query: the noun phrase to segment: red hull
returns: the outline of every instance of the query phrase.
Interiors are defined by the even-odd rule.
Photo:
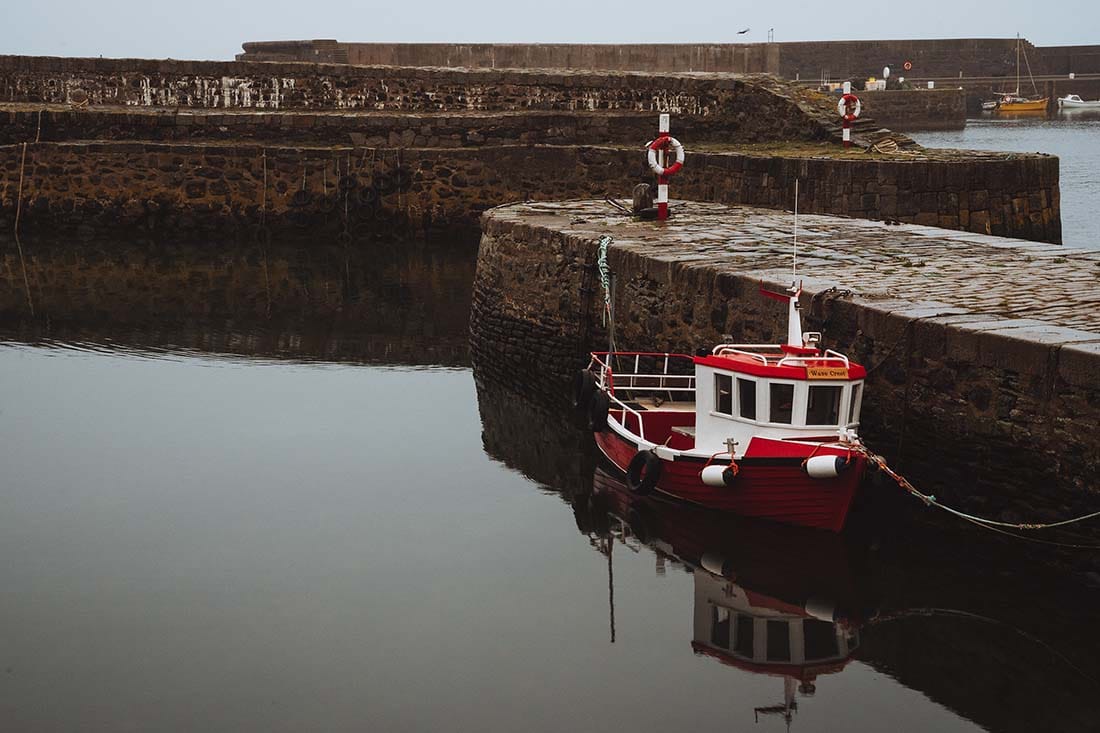
[[[813,479],[801,469],[802,460],[810,455],[811,447],[791,443],[792,453],[800,453],[780,458],[749,458],[738,460],[739,472],[734,487],[709,487],[701,481],[699,474],[704,464],[698,461],[662,461],[662,471],[656,487],[661,492],[696,504],[748,517],[762,518],[789,524],[838,532],[842,530],[866,467],[863,455],[852,455],[855,465],[834,479]],[[595,434],[597,444],[606,457],[624,473],[637,451],[637,446],[609,429]],[[819,450],[818,455],[834,452]]]

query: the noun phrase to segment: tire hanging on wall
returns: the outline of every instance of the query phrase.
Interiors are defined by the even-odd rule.
[[[577,372],[574,379],[573,386],[572,403],[574,408],[578,410],[583,410],[588,407],[596,388],[596,382],[595,377],[591,371],[587,369],[582,369]]]
[[[662,461],[651,451],[639,451],[627,466],[627,480],[629,488],[634,494],[642,496],[647,495],[655,488],[662,471]]]
[[[593,432],[601,432],[607,429],[607,421],[610,402],[606,393],[601,390],[597,390],[590,401],[588,414],[589,418],[589,426]]]

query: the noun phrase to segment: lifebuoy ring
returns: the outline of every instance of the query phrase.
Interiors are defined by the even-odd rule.
[[[667,135],[662,135],[647,145],[647,158],[649,168],[659,177],[673,176],[683,168],[685,153],[683,145],[676,139]],[[666,149],[670,146],[675,154],[675,162],[667,167],[661,167],[657,160],[657,151]]]
[[[640,451],[632,459],[627,468],[627,479],[630,490],[634,493],[641,496],[649,494],[655,488],[662,471],[662,461],[651,451]]]
[[[857,96],[848,92],[839,99],[837,109],[842,118],[850,122],[859,117],[861,113],[861,103]],[[854,110],[848,111],[849,104],[853,104],[854,99]]]
[[[907,60],[903,63],[903,69],[907,71],[911,70],[913,65],[911,61]]]

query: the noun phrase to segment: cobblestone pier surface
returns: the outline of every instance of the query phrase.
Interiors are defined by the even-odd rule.
[[[1100,252],[930,227],[813,215],[798,217],[798,280],[803,283],[804,328],[822,331],[825,345],[844,351],[870,369],[862,432],[872,448],[885,453],[940,497],[984,515],[1037,522],[1100,508],[1100,435],[1095,429],[1100,415]],[[480,370],[525,375],[548,372],[546,385],[573,372],[585,351],[607,343],[601,320],[602,295],[593,265],[599,236],[613,236],[608,259],[615,276],[616,337],[619,348],[691,351],[720,341],[773,342],[783,337],[785,312],[759,296],[759,284],[781,289],[791,284],[795,217],[777,210],[674,201],[674,218],[664,225],[624,217],[602,201],[514,204],[484,213],[473,312],[474,361]]]

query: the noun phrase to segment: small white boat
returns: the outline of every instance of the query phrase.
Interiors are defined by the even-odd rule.
[[[981,109],[984,111],[992,111],[997,109],[999,102],[995,100],[991,100],[989,101],[983,101],[981,104]]]
[[[1083,100],[1079,95],[1071,94],[1057,100],[1060,108],[1078,109],[1076,108],[1100,109],[1100,100],[1092,101]]]

